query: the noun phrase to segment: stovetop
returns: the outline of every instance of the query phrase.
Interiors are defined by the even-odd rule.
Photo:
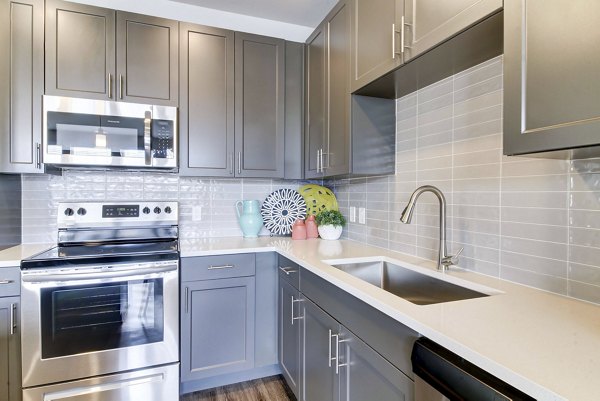
[[[149,242],[137,243],[103,244],[95,244],[71,246],[57,246],[28,259],[30,260],[70,259],[77,258],[86,258],[102,256],[128,256],[144,254],[169,253],[178,251],[178,241],[172,241]]]

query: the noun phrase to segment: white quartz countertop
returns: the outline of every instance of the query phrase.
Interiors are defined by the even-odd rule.
[[[25,244],[11,247],[0,251],[0,268],[7,267],[16,267],[20,266],[21,260],[28,258],[52,247],[55,244]]]
[[[261,237],[256,239],[229,238],[181,241],[181,257],[254,252],[276,251],[395,319],[484,369],[499,378],[539,400],[600,400],[600,306],[591,304],[456,268],[449,273],[438,273],[433,262],[347,240],[333,241],[317,240],[293,241],[288,238]],[[423,269],[456,283],[467,283],[472,288],[495,294],[487,297],[422,306],[413,304],[328,265],[323,260],[382,257],[413,269]]]

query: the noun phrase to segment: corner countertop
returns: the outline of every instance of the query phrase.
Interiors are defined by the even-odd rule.
[[[416,331],[454,352],[515,387],[539,400],[600,400],[600,310],[599,306],[456,268],[448,273],[436,272],[434,262],[347,240],[333,241],[317,240],[293,241],[289,238],[261,237],[256,239],[230,238],[214,238],[202,240],[181,240],[181,257],[187,257],[238,253],[275,251],[288,258]],[[456,283],[469,282],[472,288],[491,289],[497,294],[488,297],[422,306],[413,304],[328,265],[322,260],[380,257],[414,269],[425,269]]]
[[[5,249],[0,251],[0,268],[9,267],[19,267],[22,260],[30,257],[48,249],[54,246],[54,244],[22,244]]]

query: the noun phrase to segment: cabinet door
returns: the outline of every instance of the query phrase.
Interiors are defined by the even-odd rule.
[[[0,298],[0,400],[4,400],[17,401],[21,400],[21,379],[20,352],[19,307],[19,297],[13,297],[11,298]]]
[[[428,0],[405,0],[405,7],[406,25],[402,27],[405,35],[405,62],[459,33],[492,13],[501,9],[503,5],[503,0],[456,0],[450,1]]]
[[[43,173],[41,162],[41,120],[44,71],[43,57],[44,53],[44,0],[26,0],[20,1],[0,0],[0,46],[3,56],[0,60],[0,78],[5,84],[0,87],[0,172],[9,173]]]
[[[571,148],[600,144],[600,53],[596,51],[600,38],[600,3],[580,0],[563,2],[557,0],[541,1],[506,1],[504,13],[504,153],[510,155]]]
[[[171,20],[124,12],[117,12],[117,40],[116,44],[117,60],[117,84],[119,100],[141,103],[178,106],[178,21]]]
[[[349,82],[350,38],[350,12],[347,4],[341,1],[331,13],[327,23],[327,44],[328,48],[327,77],[327,109],[328,113],[326,143],[323,158],[323,167],[325,176],[332,176],[350,173],[350,101]]]
[[[180,175],[234,177],[233,159],[234,151],[234,33],[230,31],[207,27],[182,23],[180,33],[180,65],[181,69],[180,84],[180,119],[181,159]]]
[[[252,368],[254,363],[254,321],[255,299],[255,277],[234,278],[189,282],[182,282],[181,323],[181,381],[187,381],[201,379]]]
[[[352,0],[352,45],[351,58],[352,62],[351,88],[353,92],[385,74],[403,63],[403,56],[400,43],[401,37],[400,31],[404,9],[404,0]]]
[[[335,342],[335,337],[339,332],[339,324],[331,317],[308,299],[304,299],[301,308],[303,319],[302,346],[302,379],[301,400],[306,401],[333,401],[338,391],[339,380],[335,372],[335,350],[333,346]]]
[[[302,317],[300,309],[300,298],[299,291],[293,287],[280,276],[285,273],[280,273],[279,288],[279,357],[281,369],[285,380],[298,400],[300,397],[300,329]]]
[[[340,401],[360,401],[367,400],[390,401],[412,401],[414,397],[414,385],[413,381],[392,365],[370,347],[344,328],[336,348],[340,348]]]
[[[51,95],[67,96],[106,100],[115,99],[114,87],[115,73],[115,11],[107,9],[56,0],[47,0],[46,5],[46,76],[46,94]]]
[[[284,144],[285,128],[284,124],[285,88],[285,42],[279,39],[235,32],[235,138],[236,164],[236,177],[284,178]]]
[[[306,106],[305,143],[305,178],[317,178],[322,177],[321,164],[321,153],[323,149],[326,132],[326,95],[327,91],[326,70],[327,61],[326,32],[325,25],[320,25],[307,40],[306,61],[307,80],[306,91]]]

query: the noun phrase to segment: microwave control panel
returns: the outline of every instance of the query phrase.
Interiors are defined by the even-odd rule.
[[[163,120],[155,119],[152,120],[151,139],[151,144],[152,154],[154,158],[168,158],[170,159],[175,157],[174,142],[174,125],[172,120]]]

